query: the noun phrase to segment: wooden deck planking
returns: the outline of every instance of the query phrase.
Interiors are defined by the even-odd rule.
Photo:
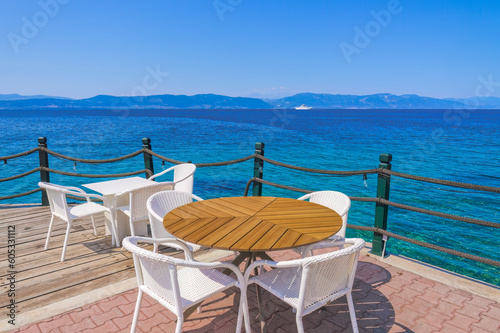
[[[66,223],[56,220],[48,250],[44,251],[44,247],[51,215],[49,207],[33,206],[16,206],[0,206],[0,230],[4,236],[0,238],[0,250],[6,252],[8,243],[7,230],[9,225],[16,225],[16,260],[14,269],[16,277],[16,300],[19,312],[24,312],[44,306],[64,299],[82,294],[124,280],[135,277],[132,257],[128,251],[117,248],[111,245],[111,235],[105,235],[104,216],[96,216],[97,236],[93,234],[93,230],[90,217],[74,222],[70,233],[65,262],[60,262],[63,241],[66,230]],[[6,256],[0,262],[2,280],[0,282],[0,306],[5,307],[10,300],[6,292],[10,286],[6,277],[11,270]],[[169,254],[176,256],[182,256],[179,252]]]

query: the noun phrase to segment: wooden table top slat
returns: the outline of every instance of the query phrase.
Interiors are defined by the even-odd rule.
[[[219,234],[221,239],[215,243],[214,243],[213,247],[218,249],[222,249],[231,250],[234,244],[238,242],[242,238],[243,238],[254,228],[261,222],[261,220],[253,217],[249,217],[243,224],[232,230],[225,230]],[[249,248],[243,250],[249,251]]]
[[[334,211],[324,206],[306,201],[285,198],[263,197],[229,197],[195,202],[176,208],[166,215],[164,219],[164,225],[167,231],[175,236],[188,242],[214,248],[247,252],[263,252],[271,250],[286,249],[313,243],[333,235],[342,227],[342,218]]]
[[[239,227],[249,219],[248,217],[233,217],[229,222],[224,225],[224,229],[226,233],[226,235],[231,233],[236,229]],[[205,244],[209,247],[213,247],[217,242],[221,240],[221,237],[219,233],[215,233],[213,232],[204,237],[204,238],[200,239],[199,242]]]
[[[253,251],[254,244],[258,241],[272,229],[274,225],[272,223],[261,221],[258,225],[251,229],[246,236],[242,238],[229,249],[236,251],[240,251],[247,250]]]

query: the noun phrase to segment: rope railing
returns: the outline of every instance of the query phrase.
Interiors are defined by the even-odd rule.
[[[404,173],[397,172],[387,169],[379,169],[379,173],[389,175],[391,175],[403,178],[425,182],[455,187],[461,188],[478,190],[483,191],[489,192],[500,193],[500,187],[496,187],[480,185],[473,184],[453,181],[443,180],[434,178],[418,176]]]
[[[48,149],[49,148],[39,147],[39,150],[43,151],[53,156],[71,161],[90,164],[96,164],[111,163],[121,161],[127,159],[132,158],[144,152],[144,149],[141,149],[130,154],[114,158],[108,159],[104,159],[100,160],[96,159],[85,159],[77,158],[61,154]]]
[[[292,169],[306,172],[323,174],[338,175],[348,176],[355,175],[360,175],[375,174],[379,172],[379,169],[371,169],[363,170],[347,171],[329,170],[319,169],[315,169],[303,167],[292,165],[270,159],[259,154],[255,154],[255,157],[271,164]]]
[[[194,163],[196,166],[201,168],[204,167],[210,167],[223,166],[240,163],[251,159],[256,157],[256,153],[248,156],[237,159],[226,161],[207,163]],[[185,162],[176,160],[168,158],[157,153],[149,149],[144,149],[144,152],[160,159],[161,160],[174,164],[176,164],[187,163]]]
[[[448,248],[425,242],[402,236],[382,229],[377,227],[372,227],[362,226],[347,224],[347,227],[353,229],[365,231],[369,231],[380,234],[409,243],[431,249],[446,253],[467,259],[487,264],[498,267],[500,267],[500,261],[494,260],[471,254],[455,250]]]
[[[0,161],[4,161],[13,159],[29,155],[39,150],[39,147],[37,147],[30,150],[20,153],[7,156],[1,157],[0,156]]]
[[[477,219],[450,214],[420,208],[408,205],[398,203],[381,198],[361,197],[355,197],[349,196],[350,200],[354,201],[367,202],[380,203],[397,208],[420,213],[439,217],[483,226],[487,227],[498,228],[500,229],[500,223],[493,222]],[[280,188],[293,191],[305,193],[312,193],[313,191],[280,184],[268,181],[255,177],[253,177],[247,182],[243,196],[247,196],[250,185],[254,182],[257,182]]]
[[[3,182],[18,179],[32,174],[41,170],[41,167],[38,167],[31,170],[18,175],[8,177],[0,179],[0,182]]]
[[[149,177],[153,175],[152,174],[150,170],[146,169],[139,170],[131,172],[114,174],[84,174],[69,172],[62,171],[44,167],[40,167],[40,170],[62,175],[78,177],[93,178],[113,178],[126,177],[135,175],[143,173],[147,173]]]
[[[41,191],[41,188],[39,188],[29,191],[13,195],[5,196],[0,197],[0,200],[6,200],[20,197],[25,196]]]

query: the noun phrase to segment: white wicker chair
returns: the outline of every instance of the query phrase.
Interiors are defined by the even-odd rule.
[[[304,257],[310,252],[315,249],[327,247],[330,247],[332,242],[336,242],[345,238],[347,220],[348,218],[348,213],[351,206],[351,202],[348,196],[343,193],[335,191],[318,191],[302,196],[296,200],[304,200],[309,199],[310,202],[316,203],[327,207],[335,211],[341,216],[343,221],[341,229],[327,240],[301,248],[300,248]]]
[[[337,251],[290,261],[278,262],[264,260],[256,261],[249,266],[244,275],[247,285],[255,283],[284,301],[296,310],[296,325],[299,333],[304,332],[302,317],[318,309],[332,301],[346,295],[353,331],[358,332],[356,317],[351,292],[360,251],[364,246],[365,242],[360,238],[344,239],[344,243],[352,244],[352,246]],[[250,278],[253,269],[260,266],[268,266],[276,268]]]
[[[149,218],[152,236],[154,239],[163,238],[176,238],[166,231],[163,225],[163,219],[166,214],[172,210],[183,205],[193,202],[193,200],[202,201],[203,199],[195,195],[175,190],[176,191],[165,191],[159,192],[151,196],[147,201],[146,206],[149,213]],[[193,253],[203,248],[199,245],[190,243],[186,243],[189,248]],[[157,252],[158,248],[158,244],[154,243],[154,252]]]
[[[172,183],[153,183],[150,185],[138,187],[116,194],[113,199],[112,203],[112,207],[115,212],[120,211],[129,217],[130,231],[132,236],[136,235],[134,226],[137,222],[148,221],[149,218],[146,203],[150,196],[161,191],[172,189]],[[122,205],[123,202],[127,202],[127,205]]]
[[[169,172],[173,170],[174,172],[173,181],[175,184],[175,190],[180,191],[186,192],[192,194],[193,192],[194,174],[196,170],[196,165],[189,163],[182,163],[184,164],[179,164],[171,167],[157,174],[155,174],[147,179],[152,180]]]
[[[93,215],[100,214],[107,212],[111,215],[110,228],[112,235],[112,244],[118,246],[112,211],[107,207],[111,207],[104,197],[94,194],[88,194],[80,188],[63,186],[44,182],[37,183],[42,189],[46,190],[51,212],[51,218],[44,250],[48,249],[54,221],[56,217],[68,223],[67,226],[61,258],[61,262],[65,260],[66,250],[73,220],[80,219],[90,215],[95,235],[97,235],[96,227]],[[70,208],[67,202],[66,195],[71,195],[86,198],[87,202]],[[100,205],[91,201],[92,197],[103,201],[104,205]]]
[[[240,304],[236,332],[241,332],[242,320],[243,316],[247,333],[251,332],[250,327],[245,281],[242,274],[237,267],[229,263],[214,262],[210,263],[203,263],[193,260],[189,251],[183,243],[174,239],[155,239],[136,237],[128,237],[123,240],[123,245],[128,251],[132,252],[134,261],[139,290],[131,328],[131,333],[135,332],[141,304],[143,293],[147,294],[176,315],[178,319],[175,332],[180,333],[184,319],[184,312],[189,308],[216,294],[234,286],[238,287],[241,291]],[[168,243],[185,249],[186,260],[171,257],[146,250],[137,246],[137,241],[147,243],[160,244]],[[222,273],[220,268],[229,269],[236,275],[236,279]]]

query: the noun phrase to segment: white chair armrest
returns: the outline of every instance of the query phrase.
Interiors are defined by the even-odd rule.
[[[143,237],[139,237],[135,236],[134,238],[137,239],[137,243],[141,242],[142,243],[147,243],[151,244],[164,245],[168,244],[175,245],[172,247],[179,249],[179,248],[183,250],[187,261],[193,261],[193,256],[191,251],[185,243],[175,238],[166,238],[156,239]]]
[[[173,170],[176,166],[173,166],[157,174],[155,174],[148,178],[148,180],[152,180],[157,177],[162,175]]]
[[[262,260],[256,261],[249,265],[247,269],[244,274],[244,279],[246,283],[248,283],[250,276],[250,275],[255,268],[261,266],[267,266],[275,268],[284,268],[299,267],[302,265],[303,259],[296,259],[294,260],[278,262],[267,260]]]
[[[95,194],[89,193],[84,192],[83,190],[78,191],[69,190],[65,190],[64,193],[67,194],[75,196],[78,196],[86,198],[89,203],[91,198],[95,198],[101,200],[105,206],[109,208],[109,201],[104,198],[103,196]]]

